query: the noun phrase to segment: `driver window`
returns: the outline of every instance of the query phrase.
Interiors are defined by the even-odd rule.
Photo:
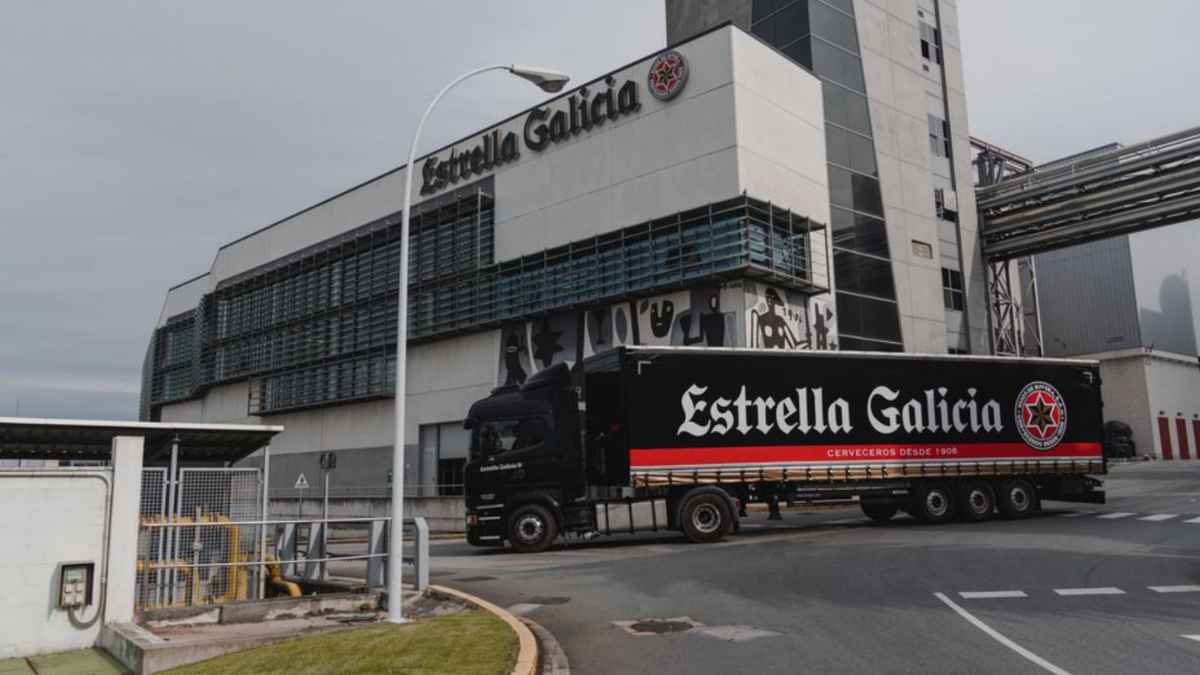
[[[530,447],[543,443],[545,435],[545,424],[540,418],[526,418],[518,420],[500,420],[485,422],[479,426],[478,437],[478,445],[481,455],[490,456]]]

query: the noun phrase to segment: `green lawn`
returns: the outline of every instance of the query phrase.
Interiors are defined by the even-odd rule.
[[[490,613],[481,611],[468,611],[441,617],[417,620],[405,625],[382,624],[297,639],[232,654],[168,671],[168,675],[239,675],[249,673],[260,675],[355,675],[359,674],[502,675],[510,672],[516,658],[518,647],[517,637],[505,623]]]

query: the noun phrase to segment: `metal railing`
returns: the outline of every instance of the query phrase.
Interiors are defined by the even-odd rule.
[[[266,519],[231,519],[219,514],[202,514],[198,517],[162,518],[144,515],[140,525],[136,604],[139,609],[200,606],[282,595],[302,594],[331,586],[377,588],[386,587],[386,563],[390,550],[388,536],[390,518]],[[406,519],[406,541],[411,530],[412,552],[404,561],[415,569],[414,585],[419,591],[428,587],[429,563],[429,527],[423,518]]]

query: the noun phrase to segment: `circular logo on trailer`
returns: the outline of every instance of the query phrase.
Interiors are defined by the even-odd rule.
[[[663,53],[656,57],[650,66],[647,78],[647,85],[651,95],[660,100],[667,101],[678,95],[683,88],[688,78],[688,67],[685,59],[679,52],[672,50]]]
[[[1017,396],[1014,413],[1016,418],[1018,432],[1026,444],[1035,449],[1045,451],[1051,450],[1063,439],[1067,426],[1067,407],[1064,399],[1055,387],[1046,382],[1036,381],[1026,385]]]

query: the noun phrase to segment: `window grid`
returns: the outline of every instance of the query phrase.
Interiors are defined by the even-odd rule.
[[[750,277],[809,292],[826,291],[812,284],[811,229],[824,227],[776,206],[743,196],[500,263],[491,262],[493,201],[480,193],[414,217],[409,303],[409,339],[423,341],[492,327],[561,310],[599,306],[633,296],[686,286],[699,280]],[[307,254],[231,280],[203,300],[197,310],[157,331],[150,405],[192,397],[207,385],[250,379],[249,413],[258,415],[344,401],[392,395],[393,385],[399,243],[399,219],[391,218]],[[182,348],[190,358],[174,355]],[[446,250],[429,251],[430,244]]]

